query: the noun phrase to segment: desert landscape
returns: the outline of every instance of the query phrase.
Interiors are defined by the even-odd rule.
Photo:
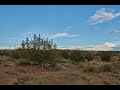
[[[120,5],[1,5],[0,8],[0,85],[120,85]]]
[[[57,56],[57,58],[52,60],[49,61],[51,62],[44,62],[44,59],[43,61],[44,63],[39,62],[35,62],[28,59],[14,58],[10,56],[4,55],[0,55],[0,85],[119,85],[120,83],[120,61],[119,52],[112,52],[112,56],[107,56],[107,59],[105,56],[108,54],[103,54],[104,58],[105,59],[101,59],[98,53],[102,53],[101,52],[93,51],[81,51],[75,50],[77,51],[70,50],[72,51],[60,50],[61,51],[57,50],[62,53],[61,54],[59,53],[60,56]],[[80,57],[78,58],[74,57],[75,54],[76,55],[76,51],[78,54],[82,54],[80,52],[84,53],[88,53],[90,54],[84,57],[86,57],[85,60],[82,56],[82,55],[76,57]],[[67,55],[68,52],[75,52],[73,53],[72,54],[72,58],[75,58],[71,60]],[[42,60],[38,58],[37,61]],[[107,53],[111,53],[111,52],[107,52]],[[95,54],[94,56],[91,54]]]

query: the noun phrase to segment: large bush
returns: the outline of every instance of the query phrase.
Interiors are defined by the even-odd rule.
[[[70,55],[70,59],[76,62],[83,61],[81,62],[85,61],[85,56],[83,52],[82,51],[74,50],[72,51],[71,51]]]
[[[50,63],[57,58],[59,58],[60,54],[57,53],[59,53],[56,49],[56,44],[53,43],[53,40],[49,40],[47,37],[46,39],[41,37],[39,33],[39,36],[37,37],[34,33],[33,39],[30,40],[29,38],[26,38],[26,40],[22,40],[21,48],[20,46],[19,49],[15,50],[12,54],[13,57],[17,59],[27,59],[27,60],[41,64],[46,63]]]

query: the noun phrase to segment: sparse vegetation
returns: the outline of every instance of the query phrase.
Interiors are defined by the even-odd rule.
[[[103,74],[112,73],[113,76],[118,76],[114,78],[118,78],[119,74],[120,67],[119,56],[119,52],[113,51],[92,51],[72,50],[58,50],[56,44],[53,43],[53,40],[51,40],[43,38],[39,35],[38,38],[35,34],[33,37],[33,39],[26,38],[26,40],[23,40],[21,46],[14,50],[0,50],[0,57],[1,55],[0,62],[0,68],[5,67],[5,68],[9,67],[11,68],[7,70],[4,72],[12,78],[16,78],[17,82],[14,82],[14,84],[20,84],[24,85],[30,81],[31,81],[29,75],[34,74],[32,75],[36,75],[32,77],[36,77],[36,81],[34,81],[35,83],[38,79],[38,83],[40,84],[44,84],[48,80],[54,80],[52,79],[54,78],[50,79],[52,75],[53,78],[54,76],[53,72],[54,73],[57,73],[55,77],[57,77],[57,81],[56,79],[55,82],[62,80],[62,84],[72,80],[75,79],[77,79],[74,81],[80,80],[83,80],[83,82],[88,82],[89,85],[91,83],[89,77],[93,74],[97,76],[97,74]],[[46,81],[42,80],[42,78],[47,72],[50,73],[49,78],[46,76],[44,79],[46,78]],[[62,71],[62,77],[59,77],[59,73]],[[15,66],[20,67],[16,70]],[[79,73],[83,74],[82,77]],[[63,82],[65,80],[69,80],[65,82]],[[23,69],[26,68],[29,67],[28,69]],[[66,76],[65,75],[66,72],[67,73]],[[38,78],[40,78],[40,82],[39,80]],[[112,59],[116,58],[115,60]],[[21,68],[22,66],[22,69],[18,69]],[[27,76],[23,76],[26,75],[27,73]],[[107,83],[102,82],[105,84]],[[117,74],[115,75],[113,75],[113,74]],[[99,77],[98,75],[97,79]],[[82,81],[78,82],[80,83]],[[15,69],[10,69],[13,68]],[[65,74],[64,72],[65,69]],[[83,75],[85,74],[86,76]],[[120,82],[116,82],[119,83],[120,83]],[[88,73],[88,77],[87,75]]]

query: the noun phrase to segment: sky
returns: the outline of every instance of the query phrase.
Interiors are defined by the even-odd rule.
[[[51,39],[57,44],[57,48],[63,49],[67,48],[68,49],[76,49],[78,48],[82,50],[116,50],[120,51],[120,5],[1,5],[0,8],[0,49],[11,49],[16,47],[20,45],[22,40],[23,40],[27,37],[32,38],[34,34],[38,35],[39,34],[43,37]]]

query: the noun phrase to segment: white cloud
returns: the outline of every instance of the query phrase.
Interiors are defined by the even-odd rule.
[[[75,37],[79,35],[77,35],[70,35],[67,37]]]
[[[115,34],[120,34],[120,30],[114,30],[108,33]]]
[[[68,33],[58,33],[56,34],[51,38],[61,37],[65,37],[68,36]]]
[[[52,38],[63,37],[74,37],[79,35],[71,35],[65,32],[63,33],[58,33],[52,36]]]
[[[92,16],[90,18],[91,20],[89,21],[93,23],[90,24],[92,25],[105,22],[113,19],[120,16],[120,12],[114,14],[113,12],[116,11],[114,9],[106,8],[101,8],[100,10],[96,11],[96,13]]]
[[[102,45],[104,45],[108,47],[115,47],[115,44],[107,42]]]
[[[66,48],[62,46],[58,46],[57,49],[66,49]]]
[[[120,45],[118,45],[115,43],[106,42],[100,45],[94,45],[80,46],[73,46],[58,48],[61,49],[69,49],[73,50],[71,49],[78,50],[88,50],[101,51],[108,51],[115,50],[113,49],[119,46],[120,49]]]
[[[115,45],[114,43],[106,42],[100,45],[89,45],[85,47],[82,47],[82,50],[94,50],[101,51],[101,50],[105,51],[109,51],[114,50],[112,49],[116,46]]]
[[[71,27],[72,26],[70,26],[66,27],[67,28],[63,31],[70,31]]]

